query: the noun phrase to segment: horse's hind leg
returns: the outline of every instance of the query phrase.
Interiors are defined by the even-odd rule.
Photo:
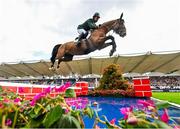
[[[53,68],[54,67],[55,59],[52,59],[51,57],[51,68]]]
[[[62,46],[61,47],[58,51],[56,58],[57,60],[58,58],[58,62],[57,67],[58,69],[60,64],[63,60],[63,58],[65,54],[65,48],[66,47]]]
[[[64,62],[71,61],[72,61],[73,57],[73,55],[69,54],[65,54],[64,58],[63,59]]]
[[[54,64],[56,60],[56,58],[52,58],[52,56],[50,60],[51,60],[51,68],[50,66],[49,70],[55,70],[54,65]]]
[[[60,64],[62,61],[62,59],[59,59],[58,62],[57,67],[58,69]]]
[[[52,64],[51,65],[50,69],[53,69],[54,67],[55,59],[56,61],[56,56],[58,52],[58,50],[61,45],[62,44],[58,44],[55,46],[54,47],[52,51],[52,55],[50,59]]]
[[[72,61],[73,57],[73,55],[69,54],[65,54],[65,56],[63,58],[58,60],[58,63],[57,68],[59,68],[59,66],[62,61],[67,62],[68,61]]]

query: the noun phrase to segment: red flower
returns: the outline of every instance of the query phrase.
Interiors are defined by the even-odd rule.
[[[116,118],[113,118],[110,122],[111,124],[115,124]]]

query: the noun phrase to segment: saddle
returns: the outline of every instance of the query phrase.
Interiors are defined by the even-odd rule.
[[[82,43],[85,43],[86,47],[85,51],[84,49],[84,54],[87,54],[95,50],[96,49],[94,45],[92,43],[90,39],[82,39],[80,43],[76,45],[78,46],[76,47],[80,47]]]

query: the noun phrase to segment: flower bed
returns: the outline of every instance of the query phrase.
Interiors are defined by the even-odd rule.
[[[118,120],[119,124],[115,125],[116,118],[109,121],[105,116],[99,116],[97,112],[92,108],[88,106],[87,102],[84,102],[87,106],[80,106],[84,109],[78,108],[78,103],[73,102],[74,106],[67,104],[63,96],[61,95],[57,96],[56,98],[52,98],[49,96],[50,90],[48,87],[43,93],[38,94],[30,101],[25,100],[10,91],[0,91],[0,128],[85,128],[85,125],[83,119],[84,116],[88,116],[89,118],[94,119],[94,123],[91,127],[96,129],[100,128],[97,123],[103,123],[108,128],[119,128],[117,129],[124,128],[167,128],[169,129],[173,127],[175,128],[179,128],[178,124],[169,117],[167,109],[166,108],[170,105],[167,103],[158,103],[154,104],[150,102],[144,101],[139,101],[138,104],[141,105],[140,108],[126,107],[120,109],[120,111],[124,116],[124,118]],[[158,109],[163,109],[164,113],[161,115],[158,114]],[[170,125],[169,126],[169,121],[172,121]]]
[[[148,101],[140,100],[137,102],[137,106],[133,107],[132,106],[128,107],[124,107],[119,109],[120,113],[124,115],[124,117],[119,119],[115,118],[109,120],[105,115],[99,116],[97,112],[95,110],[95,117],[96,115],[94,127],[97,128],[101,128],[102,124],[103,124],[108,128],[120,129],[121,128],[155,128],[157,129],[162,128],[173,129],[171,128],[178,129],[179,129],[180,126],[170,117],[169,117],[167,108],[170,106],[167,102],[159,102],[154,104],[154,102],[152,101]],[[163,114],[161,116],[158,112],[159,109],[163,110]]]
[[[134,97],[135,94],[133,89],[131,90],[122,90],[118,89],[116,90],[99,90],[89,91],[88,94],[90,96],[97,96],[95,97],[100,96],[110,96],[113,97],[111,96],[116,97]]]
[[[76,109],[72,109],[70,105],[67,104],[63,96],[64,95],[59,95],[55,98],[51,98],[49,94],[50,92],[50,88],[46,88],[43,92],[38,94],[30,101],[24,99],[8,90],[4,90],[0,89],[0,128],[84,128],[85,126],[83,122],[82,117],[88,115],[91,119],[93,115],[93,110],[90,108],[86,106],[86,107],[80,110]],[[69,90],[68,95],[70,95],[70,91]]]

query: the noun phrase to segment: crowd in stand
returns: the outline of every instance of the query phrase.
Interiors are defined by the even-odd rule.
[[[159,76],[155,77],[150,77],[151,86],[152,86],[156,89],[175,89],[180,90],[180,76],[164,76],[160,77]]]
[[[76,79],[78,78],[60,79],[60,78],[58,79],[41,79],[25,80],[9,80],[9,82],[10,82],[27,83],[41,85],[60,85],[65,82],[70,81],[72,85],[73,84],[77,81],[85,81],[89,82],[89,87],[95,87],[96,84],[94,83],[98,83],[95,81],[99,81],[100,78],[80,78]],[[167,89],[171,89],[180,90],[180,76],[153,76],[149,77],[150,79],[150,81],[152,89],[158,89],[162,90]],[[132,83],[132,79],[134,78],[130,77],[125,77],[126,79],[130,81],[130,83]]]

